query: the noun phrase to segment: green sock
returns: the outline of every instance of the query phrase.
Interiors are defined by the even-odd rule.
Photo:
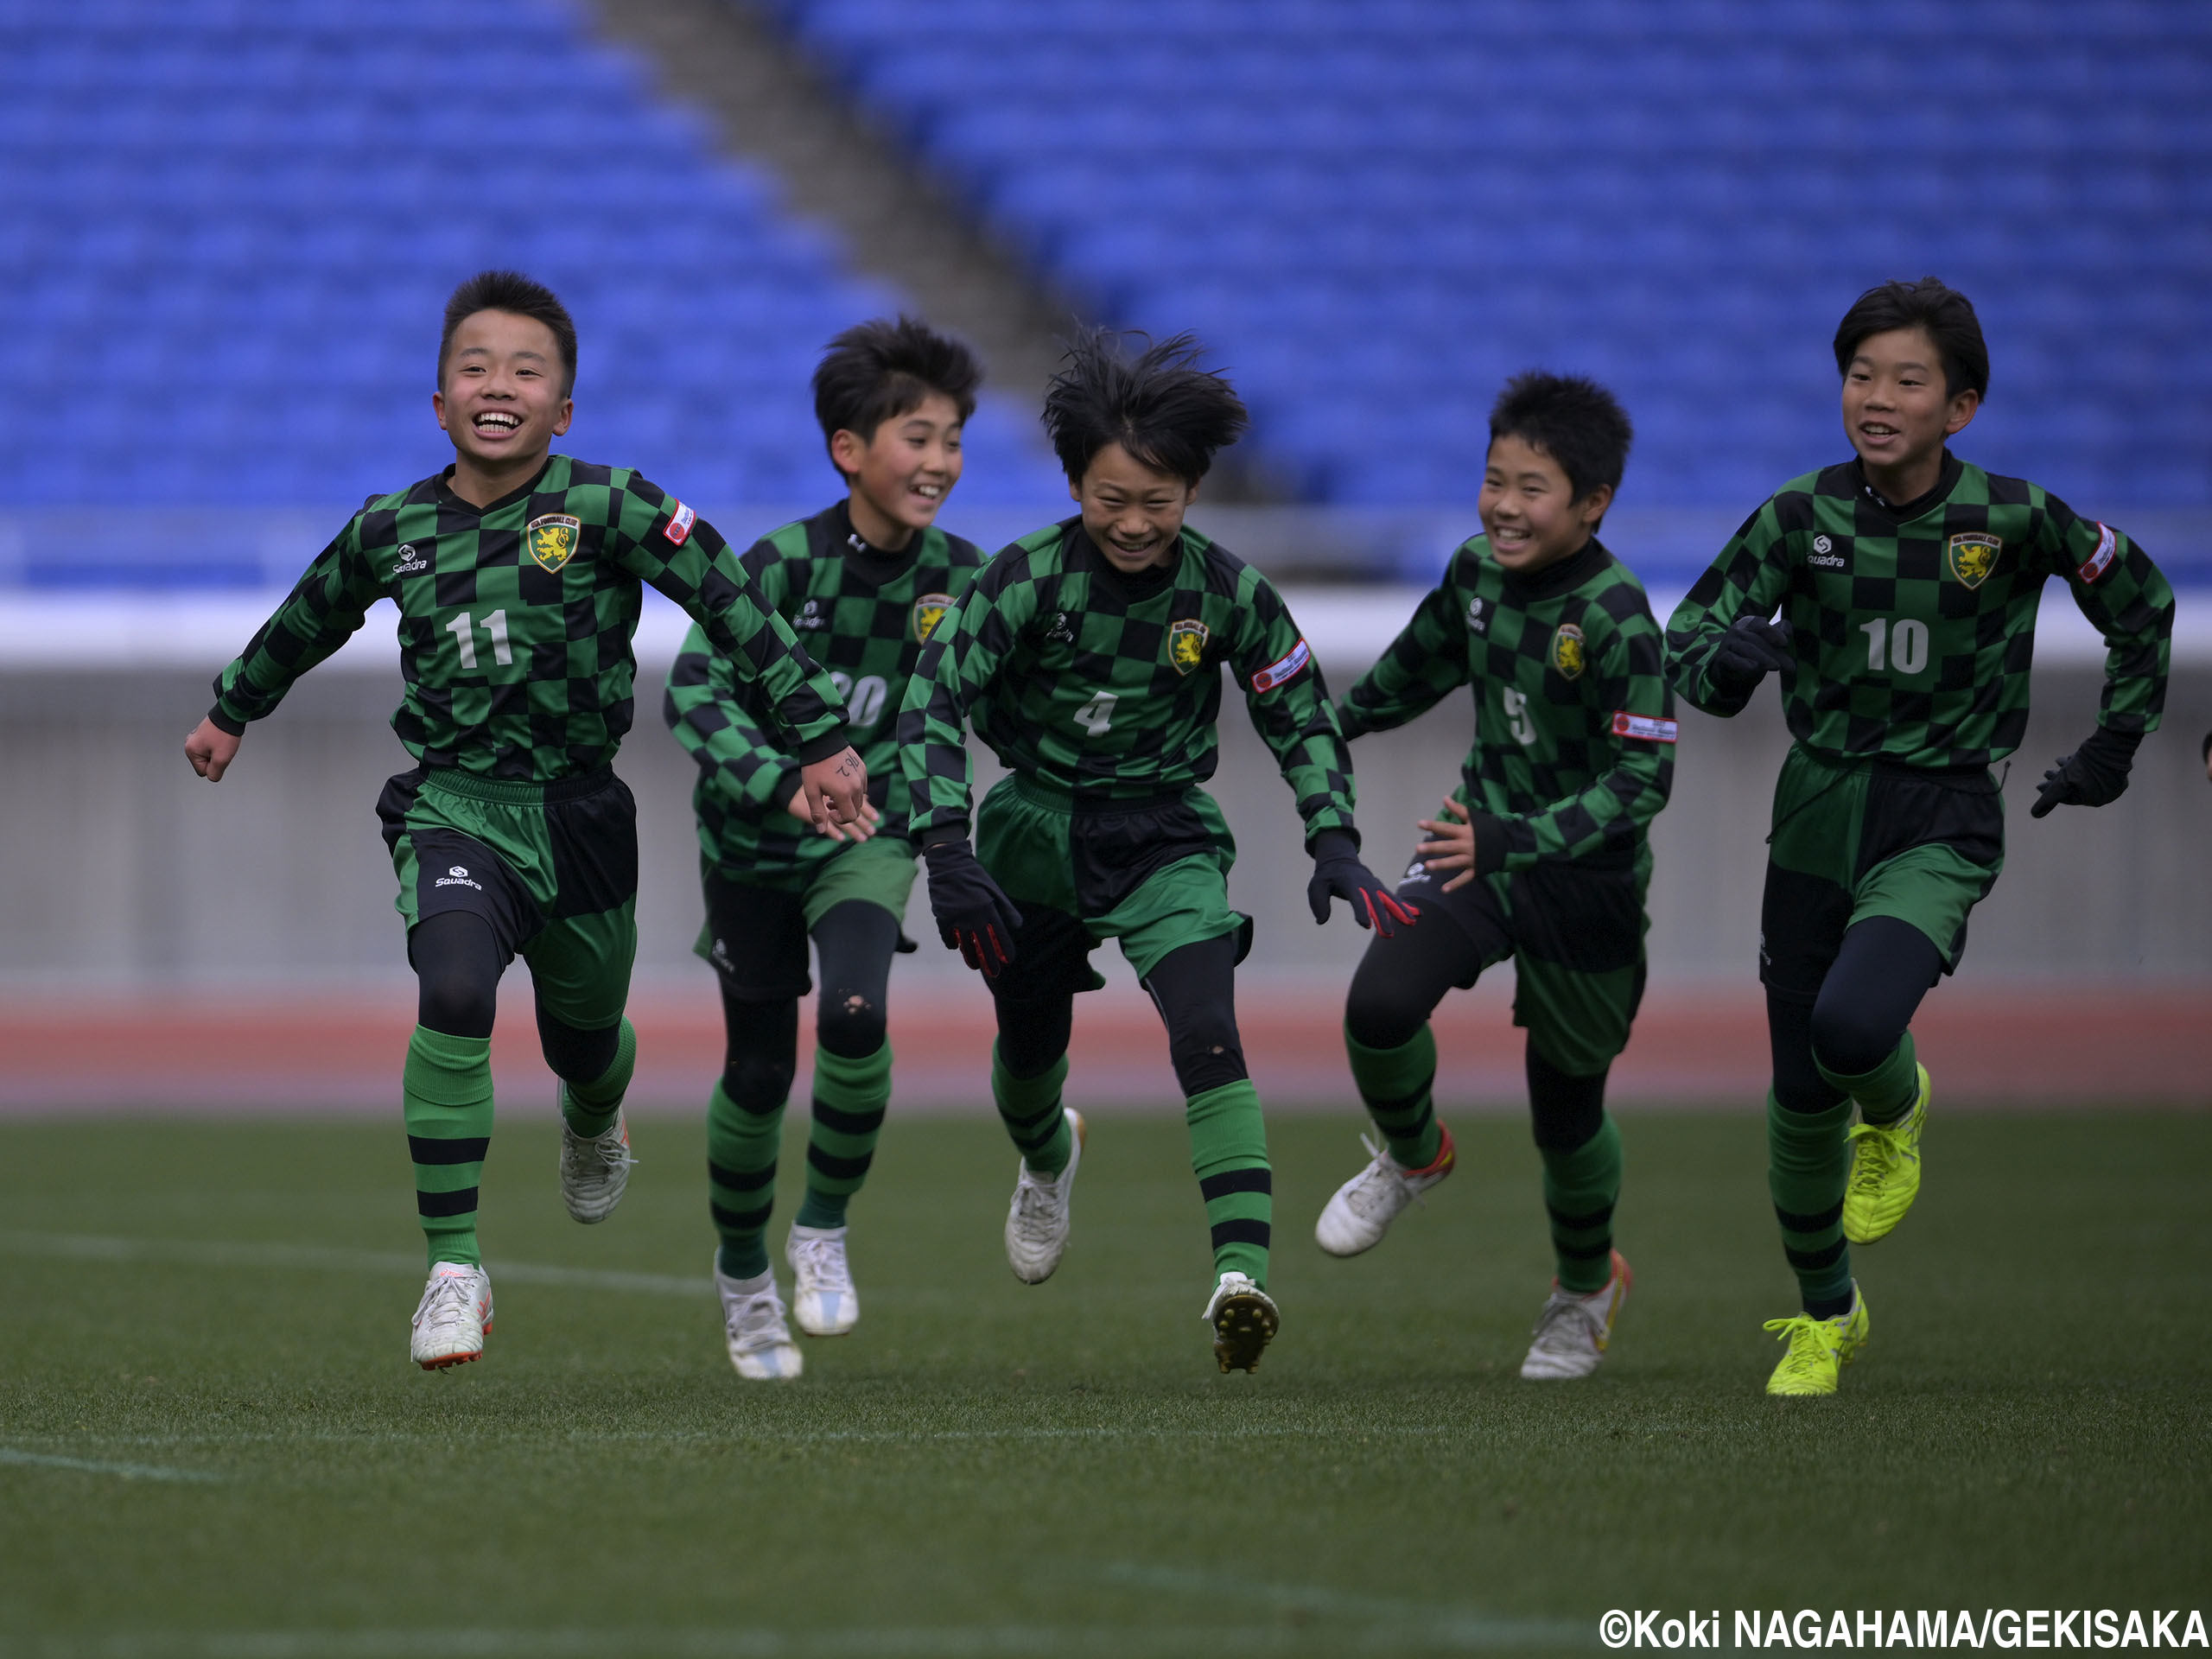
[[[892,1051],[887,1040],[871,1054],[854,1059],[817,1047],[815,1060],[811,1122],[808,1148],[805,1196],[796,1218],[798,1224],[819,1229],[845,1226],[848,1203],[867,1178],[890,1096]]]
[[[429,1261],[482,1265],[476,1229],[480,1181],[493,1117],[489,1039],[461,1038],[417,1026],[411,1036],[403,1076],[403,1109],[414,1172],[421,1225],[426,1236]]]
[[[1381,1132],[1394,1159],[1407,1169],[1421,1169],[1434,1162],[1441,1150],[1441,1130],[1433,1112],[1432,1091],[1436,1064],[1436,1048],[1431,1027],[1425,1021],[1416,1034],[1404,1045],[1392,1049],[1373,1049],[1362,1045],[1346,1031],[1345,1042],[1354,1080],[1368,1112]]]
[[[1185,1103],[1193,1171],[1198,1179],[1209,1222],[1216,1274],[1241,1270],[1262,1288],[1266,1287],[1271,1237],[1272,1185],[1261,1103],[1250,1081],[1241,1080],[1190,1096]]]
[[[584,1083],[563,1082],[560,1092],[561,1110],[572,1132],[582,1137],[591,1138],[606,1132],[613,1125],[633,1074],[636,1057],[636,1033],[626,1017],[620,1020],[616,1054],[606,1071],[598,1077]]]
[[[1603,1287],[1611,1279],[1611,1222],[1622,1181],[1623,1162],[1621,1139],[1615,1121],[1606,1112],[1595,1135],[1574,1149],[1541,1148],[1543,1195],[1549,1221],[1559,1283],[1563,1289],[1586,1294]]]
[[[994,1043],[991,1083],[994,1099],[1008,1133],[1030,1171],[1050,1177],[1057,1177],[1072,1157],[1073,1136],[1062,1109],[1061,1094],[1068,1067],[1065,1053],[1043,1073],[1030,1078],[1017,1078],[1005,1067],[999,1044]]]
[[[1862,1120],[1870,1123],[1890,1123],[1906,1116],[1918,1098],[1918,1077],[1915,1045],[1909,1029],[1888,1058],[1871,1071],[1853,1077],[1834,1072],[1815,1058],[1821,1074],[1832,1086],[1843,1090],[1858,1104]]]
[[[1852,1294],[1848,1247],[1841,1230],[1841,1214],[1850,1159],[1847,1138],[1853,1105],[1848,1099],[1817,1112],[1786,1109],[1770,1091],[1767,1106],[1770,1193],[1783,1235],[1785,1255],[1798,1279],[1806,1311],[1825,1318],[1847,1306]]]
[[[719,1082],[710,1096],[708,1128],[710,1213],[721,1242],[716,1262],[721,1273],[732,1278],[750,1279],[769,1270],[763,1238],[771,1214],[784,1108],[782,1100],[760,1110],[749,1110],[732,1099]]]

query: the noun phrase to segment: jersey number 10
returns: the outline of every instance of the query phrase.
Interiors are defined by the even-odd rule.
[[[1868,639],[1868,669],[1872,671],[1881,671],[1885,666],[1898,673],[1910,676],[1923,672],[1929,664],[1930,632],[1925,623],[1913,619],[1899,619],[1893,626],[1885,619],[1877,619],[1859,626]]]

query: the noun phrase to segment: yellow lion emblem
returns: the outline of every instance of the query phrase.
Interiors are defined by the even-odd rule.
[[[547,571],[557,571],[572,557],[580,538],[581,521],[575,517],[565,515],[546,515],[531,521],[525,530],[526,545],[532,559]]]
[[[1552,666],[1562,677],[1571,680],[1578,677],[1584,671],[1586,664],[1585,637],[1581,629],[1574,624],[1561,624],[1554,636],[1550,655]]]
[[[924,594],[916,601],[912,611],[912,624],[914,638],[918,643],[926,643],[955,602],[951,595],[939,593]]]
[[[1952,575],[1965,587],[1971,590],[1980,586],[1993,569],[2003,546],[2001,537],[1984,533],[1962,533],[1952,536],[1947,543],[1947,560]]]
[[[1169,630],[1168,643],[1169,661],[1181,673],[1187,674],[1203,664],[1205,650],[1210,630],[1202,621],[1192,620],[1173,621]]]

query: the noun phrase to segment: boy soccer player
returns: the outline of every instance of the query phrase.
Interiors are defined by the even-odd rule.
[[[1405,938],[1371,942],[1350,987],[1344,1030],[1353,1077],[1384,1145],[1330,1200],[1316,1226],[1322,1249],[1347,1257],[1373,1247],[1411,1199],[1452,1173],[1454,1146],[1432,1108],[1437,1051],[1428,1017],[1450,988],[1470,988],[1490,965],[1516,958],[1515,1022],[1527,1029],[1526,1071],[1557,1273],[1520,1374],[1535,1381],[1586,1376],[1602,1360],[1631,1276],[1611,1236],[1623,1169],[1619,1133],[1603,1106],[1609,1065],[1625,1045],[1644,982],[1649,823],[1667,802],[1677,728],[1662,670],[1662,637],[1642,586],[1595,536],[1621,480],[1632,431],[1611,394],[1586,379],[1529,372],[1510,380],[1495,404],[1478,512],[1484,532],[1464,544],[1404,631],[1338,705],[1346,738],[1404,725],[1463,683],[1475,695],[1477,734],[1456,790],[1396,892],[1428,922]]]
[[[2163,709],[2174,598],[2164,578],[2128,537],[2077,515],[2033,483],[1990,474],[1951,455],[1946,442],[1969,423],[1987,391],[1988,352],[1967,298],[1930,277],[1870,288],[1847,312],[1834,338],[1844,428],[1857,458],[1793,480],[1752,515],[1678,607],[1668,627],[1668,675],[1689,702],[1724,717],[1740,711],[1768,671],[1785,672],[1785,715],[1794,741],[1777,781],[1759,949],[1774,1070],[1767,1109],[1770,1193],[1803,1304],[1801,1314],[1766,1324],[1787,1345],[1766,1389],[1781,1395],[1828,1395],[1868,1334],[1867,1308],[1851,1273],[1848,1244],[1878,1241],[1900,1222],[1918,1192],[1929,1077],[1917,1062],[1908,1025],[1924,994],[1960,963],[1970,909],[1989,891],[2003,866],[2003,804],[1989,767],[2018,747],[2026,724],[2037,605],[2045,580],[2059,576],[2107,644],[2106,691],[2092,734],[2044,776],[2031,817],[2065,804],[2103,806],[2124,791],[2133,752]]]
[[[803,1370],[765,1249],[786,1094],[796,1072],[798,997],[809,990],[808,937],[822,957],[805,1198],[786,1239],[798,1326],[810,1336],[836,1336],[852,1330],[860,1313],[846,1255],[846,1206],[866,1177],[889,1097],[892,1055],[886,1037],[886,988],[916,866],[899,801],[888,798],[897,766],[896,721],[923,645],[969,588],[982,562],[976,547],[933,527],[941,503],[962,475],[961,428],[973,411],[982,372],[967,347],[906,318],[863,323],[836,336],[812,378],[817,413],[847,497],[819,514],[770,533],[741,560],[763,603],[799,632],[843,693],[871,783],[864,821],[819,834],[798,784],[798,763],[775,730],[756,683],[743,683],[702,627],[693,627],[671,674],[665,717],[702,769],[696,796],[708,921],[698,948],[720,974],[727,1033],[726,1064],[709,1107],[710,1210],[721,1241],[715,1267],[732,1364],[747,1379],[795,1378]],[[893,811],[893,823],[879,827],[879,806]]]
[[[1411,919],[1358,861],[1350,770],[1317,667],[1280,596],[1263,576],[1183,523],[1215,453],[1244,429],[1245,410],[1225,381],[1203,370],[1187,336],[1154,345],[1133,359],[1103,330],[1078,339],[1048,391],[1043,416],[1080,514],[1029,535],[995,556],[923,662],[900,719],[902,762],[941,936],[984,975],[996,1002],[993,1096],[1022,1158],[1004,1236],[1011,1267],[1026,1283],[1047,1279],[1063,1255],[1085,1126],[1061,1101],[1075,993],[1100,988],[1089,953],[1113,938],[1160,1012],[1185,1107],[1217,1277],[1205,1309],[1220,1369],[1254,1370],[1280,1319],[1266,1289],[1272,1196],[1262,1109],[1244,1064],[1234,1014],[1233,969],[1249,947],[1250,920],[1228,907],[1225,882],[1235,846],[1216,803],[1200,786],[1217,766],[1221,665],[1228,664],[1296,798],[1316,868],[1307,893],[1318,921],[1326,919],[1332,893],[1348,899],[1363,926]],[[971,851],[967,721],[1012,772],[982,802]]]
[[[562,1193],[576,1221],[601,1221],[621,1197],[630,1161],[622,1101],[634,1066],[634,1034],[623,1015],[634,950],[638,859],[632,799],[609,765],[632,719],[633,653],[643,581],[681,603],[761,691],[798,756],[809,810],[825,823],[856,822],[864,806],[865,770],[846,741],[841,696],[755,594],[721,539],[694,511],[634,474],[550,453],[571,421],[576,335],[568,314],[550,289],[512,272],[492,270],[460,284],[445,311],[433,409],[455,448],[454,463],[405,491],[372,498],[312,563],[287,600],[215,682],[216,704],[185,746],[195,771],[218,781],[236,756],[246,722],[272,714],[295,680],[343,645],[379,598],[397,603],[405,695],[391,723],[418,766],[390,780],[377,807],[397,875],[420,1004],[403,1076],[404,1109],[431,1274],[412,1324],[411,1359],[429,1370],[478,1359],[494,1311],[475,1231],[478,1185],[493,1116],[488,1054],[498,980],[517,954],[531,965],[542,1050],[560,1082]]]

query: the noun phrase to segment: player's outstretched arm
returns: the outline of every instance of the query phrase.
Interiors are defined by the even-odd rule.
[[[1337,713],[1340,731],[1347,741],[1374,731],[1390,730],[1417,717],[1466,680],[1468,605],[1479,602],[1453,578],[1474,556],[1463,548],[1442,582],[1422,599],[1408,622],[1374,664],[1338,702]]]
[[[238,753],[242,740],[241,735],[224,730],[210,717],[204,718],[188,737],[185,746],[186,757],[198,775],[212,782],[219,781]]]
[[[1726,717],[1741,712],[1767,672],[1794,669],[1793,640],[1789,623],[1770,620],[1786,594],[1789,581],[1789,505],[1796,499],[1787,492],[1770,499],[1750,518],[1692,587],[1669,619],[1664,639],[1664,675],[1680,696],[1702,711]]]

